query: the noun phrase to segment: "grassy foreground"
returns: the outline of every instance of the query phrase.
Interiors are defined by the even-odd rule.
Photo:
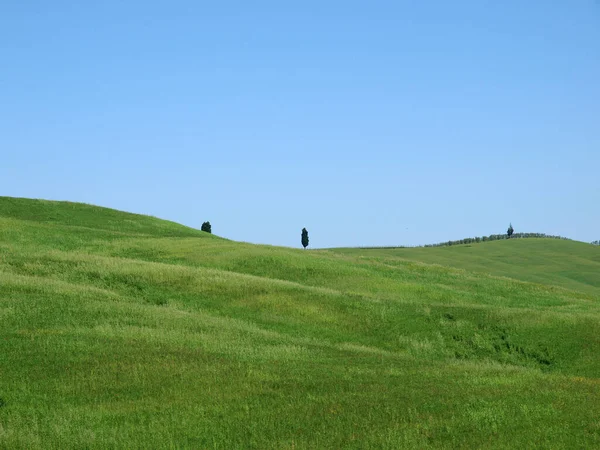
[[[577,287],[540,272],[537,284],[488,275],[474,261],[466,270],[411,261],[406,257],[356,254],[333,251],[308,251],[235,243],[169,222],[85,205],[6,198],[0,199],[0,448],[390,448],[600,448],[600,300],[593,276]],[[546,240],[479,244],[482,255],[508,245],[524,254],[549,248]],[[590,246],[572,255],[572,264],[598,261],[600,249]]]

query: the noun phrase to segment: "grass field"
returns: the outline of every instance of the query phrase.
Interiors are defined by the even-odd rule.
[[[363,249],[355,248],[333,249],[335,252],[389,264],[407,260],[441,265],[463,269],[470,271],[514,278],[519,280],[558,286],[590,293],[600,296],[600,247],[570,240],[528,238],[441,247],[419,248],[367,248]]]
[[[257,449],[344,448],[599,448],[600,442],[600,300],[598,277],[600,248],[566,241],[532,240],[502,241],[450,249],[308,251],[237,243],[162,220],[84,205],[0,197],[0,448],[253,448]]]

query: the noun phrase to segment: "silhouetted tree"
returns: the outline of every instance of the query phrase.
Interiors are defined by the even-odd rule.
[[[512,235],[513,235],[514,231],[512,224],[510,224],[508,229],[507,231],[507,235],[509,239]]]
[[[309,241],[308,232],[305,227],[302,229],[301,238],[301,242],[304,248],[305,248],[309,245]]]
[[[212,233],[211,225],[209,221],[207,221],[203,223],[201,227],[201,231],[208,232],[208,233]]]

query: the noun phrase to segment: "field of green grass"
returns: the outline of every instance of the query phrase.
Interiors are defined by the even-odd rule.
[[[0,448],[18,449],[119,448],[303,449],[308,448],[600,448],[600,298],[597,271],[600,248],[576,243],[566,252],[545,240],[502,241],[471,247],[480,253],[455,265],[453,253],[415,255],[352,250],[310,251],[238,243],[162,220],[85,205],[0,197]],[[513,261],[506,270],[498,253]],[[560,255],[545,263],[544,252]]]
[[[333,250],[339,253],[389,264],[408,260],[463,269],[474,272],[508,277],[531,282],[562,287],[600,295],[600,247],[581,242],[557,239],[544,239],[528,238],[439,247],[419,248],[343,248]]]

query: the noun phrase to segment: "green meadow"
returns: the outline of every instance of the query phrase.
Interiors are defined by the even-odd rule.
[[[447,266],[463,269],[471,272],[484,273],[537,283],[562,287],[600,295],[600,247],[581,242],[557,239],[544,239],[528,238],[429,248],[388,248],[384,249],[372,248],[359,249],[347,248],[334,250],[341,253],[391,264],[407,260]]]
[[[0,197],[0,449],[140,448],[275,449],[522,448],[600,448],[600,247],[569,241],[542,239],[507,240],[444,248],[303,250],[239,243],[159,219],[81,204]]]

